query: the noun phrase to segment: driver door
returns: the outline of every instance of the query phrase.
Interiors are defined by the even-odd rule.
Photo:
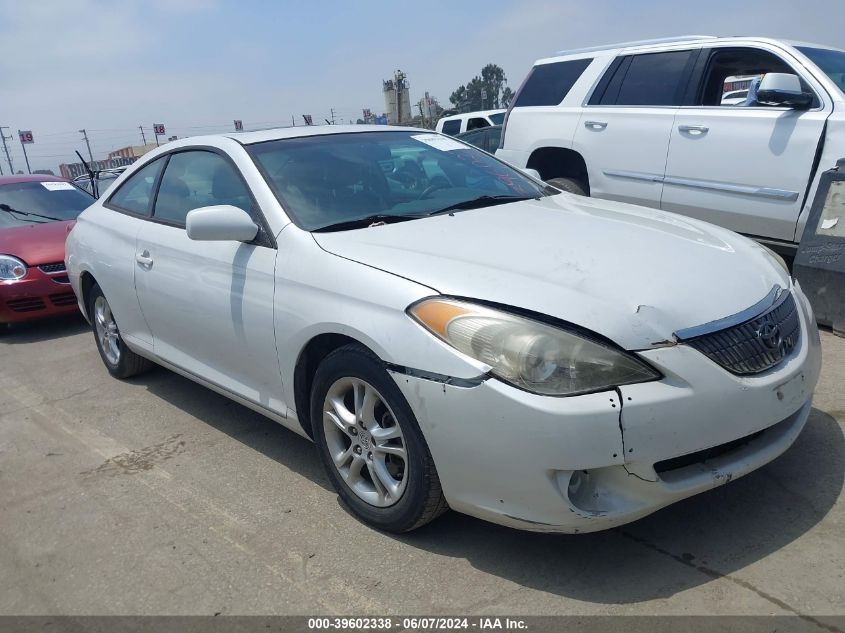
[[[747,235],[794,241],[797,222],[812,171],[815,156],[831,106],[817,97],[816,102],[808,111],[762,105],[752,98],[743,103],[722,102],[723,96],[740,83],[770,72],[801,74],[779,56],[763,49],[727,47],[701,52],[709,55],[696,104],[680,108],[675,118],[671,136],[660,208],[714,223]],[[812,87],[802,78],[807,90]]]
[[[209,150],[187,149],[170,154],[161,178],[151,220],[145,223],[137,238],[136,259],[136,281],[138,298],[152,334],[155,354],[165,361],[245,399],[277,412],[285,412],[273,327],[274,272],[277,250],[262,228],[253,242],[219,241],[196,241],[189,238],[185,229],[185,217],[190,210],[205,206],[226,204],[245,209],[261,227],[260,212],[247,186],[234,164],[224,154]]]

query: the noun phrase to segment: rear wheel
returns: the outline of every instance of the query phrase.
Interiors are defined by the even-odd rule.
[[[152,362],[136,354],[126,346],[122,339],[110,306],[98,284],[91,287],[88,310],[98,350],[105,365],[111,375],[121,379],[127,378],[147,370],[153,366]]]
[[[587,188],[585,184],[578,179],[566,177],[561,177],[559,178],[555,178],[545,181],[549,184],[565,192],[583,196],[587,196]]]
[[[311,417],[317,448],[329,478],[346,505],[363,521],[377,528],[393,532],[405,532],[424,525],[448,509],[434,463],[410,406],[378,358],[360,345],[347,345],[329,354],[317,368],[311,396]]]

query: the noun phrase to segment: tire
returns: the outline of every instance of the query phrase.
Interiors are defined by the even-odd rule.
[[[154,364],[147,359],[134,353],[123,341],[109,305],[99,285],[95,284],[91,289],[89,297],[88,309],[91,325],[98,351],[104,364],[111,375],[119,379],[124,379],[141,373],[150,369]],[[104,331],[108,332],[107,336],[102,336]]]
[[[559,178],[554,178],[547,181],[547,184],[551,185],[562,191],[583,196],[588,196],[587,192],[587,188],[583,182],[573,178],[563,177]]]
[[[380,360],[368,350],[352,343],[336,350],[323,359],[316,372],[311,393],[311,416],[314,438],[320,458],[335,489],[343,501],[359,519],[377,529],[397,533],[407,532],[430,522],[448,509],[433,460],[410,406]],[[374,402],[371,416],[367,407],[354,405],[357,395],[359,403]],[[330,404],[329,396],[341,405]],[[338,424],[342,416],[347,424]],[[396,456],[404,449],[404,458]],[[385,472],[389,478],[385,486]]]

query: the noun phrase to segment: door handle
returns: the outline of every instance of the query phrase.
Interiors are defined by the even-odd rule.
[[[593,121],[585,121],[584,125],[586,128],[596,130],[604,130],[607,126],[607,122]]]
[[[709,128],[705,126],[699,125],[679,125],[678,128],[680,132],[684,132],[697,135],[702,135],[708,132]]]
[[[153,259],[150,255],[149,250],[145,250],[137,253],[135,258],[137,263],[147,268],[151,268],[153,264]]]

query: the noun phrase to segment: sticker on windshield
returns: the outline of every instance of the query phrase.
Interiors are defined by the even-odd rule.
[[[417,135],[412,135],[412,138],[418,141],[440,150],[445,151],[464,149],[468,149],[467,146],[449,137],[437,134],[419,134]]]
[[[41,182],[40,184],[45,188],[50,191],[73,190],[75,189],[71,183],[60,181],[53,181],[51,182]]]

